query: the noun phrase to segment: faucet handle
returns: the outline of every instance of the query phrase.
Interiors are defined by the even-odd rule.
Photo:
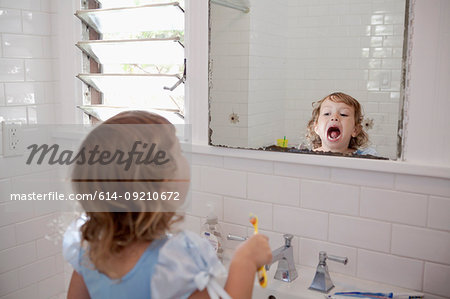
[[[333,261],[341,263],[345,265],[348,263],[348,258],[346,257],[341,257],[332,255],[328,255],[328,259]]]
[[[331,255],[326,255],[328,254],[324,251],[320,251],[319,254],[319,262],[324,264],[327,259],[337,262],[339,262],[345,265],[348,263],[348,259],[347,257],[343,257]]]
[[[291,234],[284,234],[283,236],[285,240],[285,245],[286,247],[290,247],[291,245],[291,240],[293,239],[293,235]]]
[[[227,240],[240,241],[245,241],[249,238],[248,237],[236,236],[237,235],[228,234],[227,236]]]

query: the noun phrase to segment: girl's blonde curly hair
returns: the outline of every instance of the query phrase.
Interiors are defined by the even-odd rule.
[[[356,137],[351,137],[348,148],[354,149],[363,148],[367,146],[369,142],[369,138],[367,133],[363,129],[362,123],[363,119],[363,115],[362,108],[359,102],[351,96],[341,92],[336,92],[327,96],[316,102],[312,102],[313,109],[311,118],[307,126],[307,132],[306,136],[312,145],[313,149],[319,148],[322,144],[320,137],[314,130],[318,120],[320,113],[320,109],[323,102],[327,99],[331,101],[341,103],[341,102],[354,108],[355,114],[355,127],[357,128],[358,134]]]
[[[132,166],[128,171],[124,171],[123,166],[112,163],[100,166],[75,165],[72,174],[72,184],[75,192],[82,194],[91,194],[113,190],[119,194],[134,192],[142,193],[167,191],[161,181],[171,180],[176,172],[183,167],[188,168],[187,164],[182,165],[181,149],[175,134],[175,128],[164,118],[156,114],[140,111],[127,111],[119,114],[106,121],[91,132],[82,143],[82,147],[92,148],[99,143],[101,149],[129,149],[132,139],[164,146],[171,161],[170,166],[158,168],[151,165]],[[112,200],[108,202],[95,200],[91,201],[80,201],[86,213],[87,219],[81,228],[82,242],[86,242],[89,261],[96,269],[106,269],[108,265],[108,259],[122,252],[124,248],[136,242],[147,242],[163,237],[174,223],[183,220],[182,216],[170,211],[176,210],[158,206],[149,210],[146,201],[128,201]],[[86,183],[86,178],[100,178],[117,178],[122,179],[109,185],[101,180],[90,180]],[[149,126],[144,126],[143,130],[133,129],[134,125],[164,125],[156,128]],[[161,178],[155,183],[150,180],[138,180],[142,178],[154,178],[160,174]],[[185,185],[179,188],[187,192],[189,178]]]

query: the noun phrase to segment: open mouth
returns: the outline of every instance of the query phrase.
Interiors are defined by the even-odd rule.
[[[328,127],[327,135],[328,139],[334,141],[334,140],[338,140],[341,135],[340,129],[336,127],[330,127],[329,129]]]

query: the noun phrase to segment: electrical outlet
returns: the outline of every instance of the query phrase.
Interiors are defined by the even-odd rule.
[[[22,127],[20,123],[8,122],[2,122],[2,133],[3,155],[4,157],[21,155],[24,153],[23,144],[23,134]]]

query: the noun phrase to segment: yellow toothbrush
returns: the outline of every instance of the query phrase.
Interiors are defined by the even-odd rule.
[[[265,288],[267,285],[267,276],[266,271],[264,265],[257,270],[259,284],[260,284],[262,288]],[[250,214],[250,223],[253,225],[254,229],[254,234],[257,234],[258,232],[258,219],[256,215],[252,214]]]

